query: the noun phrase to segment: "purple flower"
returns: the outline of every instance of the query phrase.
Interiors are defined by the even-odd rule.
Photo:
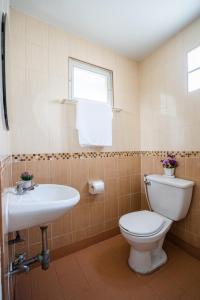
[[[169,153],[167,153],[167,158],[162,160],[161,161],[162,164],[164,168],[173,168],[177,167],[177,162],[174,155],[173,155]]]

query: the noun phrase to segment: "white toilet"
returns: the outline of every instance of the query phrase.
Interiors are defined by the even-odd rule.
[[[177,221],[183,219],[187,214],[190,204],[192,196],[192,192],[194,183],[191,181],[159,175],[149,175],[145,177],[146,191],[152,211],[146,211],[146,210],[129,213],[121,217],[119,221],[120,230],[125,239],[127,240],[131,247],[128,261],[130,268],[139,273],[145,274],[151,272],[164,264],[167,260],[167,256],[162,247],[165,237],[171,226],[173,221]]]

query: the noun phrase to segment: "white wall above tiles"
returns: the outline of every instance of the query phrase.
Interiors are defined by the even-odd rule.
[[[140,79],[140,87],[141,131],[141,150],[200,150],[200,139],[199,135],[200,129],[200,89],[188,94],[187,87],[187,52],[200,45],[200,18],[199,18],[155,52],[148,58],[141,63],[139,67]]]
[[[83,148],[79,147],[75,125],[75,107],[72,105],[62,105],[53,101],[57,99],[67,98],[68,92],[68,57],[70,56],[113,70],[114,80],[114,98],[115,106],[124,109],[119,113],[114,113],[113,126],[113,146],[103,150],[113,151],[122,150],[139,150],[139,113],[138,90],[138,66],[135,62],[117,54],[110,50],[95,45],[61,30],[11,9],[11,48],[13,51],[11,57],[11,100],[9,113],[12,136],[12,153],[21,153],[83,151]]]
[[[200,91],[187,94],[187,63],[186,59],[187,51],[200,44],[200,19],[198,19],[173,38],[149,57],[139,64],[115,53],[110,50],[103,48],[60,30],[16,11],[11,10],[11,47],[13,51],[11,59],[12,70],[11,77],[11,97],[9,105],[9,113],[12,136],[13,153],[18,153],[83,151],[78,142],[75,126],[75,107],[71,105],[62,105],[52,101],[58,99],[67,98],[68,92],[68,55],[112,70],[114,74],[114,94],[115,106],[124,109],[119,113],[114,113],[113,126],[113,147],[103,149],[108,151],[133,150],[158,150],[200,150],[200,140],[198,136],[200,129],[199,113],[200,109]],[[140,84],[138,84],[138,67],[140,72]],[[83,149],[87,151],[92,149]]]

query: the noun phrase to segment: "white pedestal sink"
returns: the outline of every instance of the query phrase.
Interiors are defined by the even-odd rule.
[[[80,199],[80,195],[78,191],[71,187],[62,185],[48,184],[40,184],[31,191],[27,191],[22,195],[16,194],[15,188],[11,188],[7,194],[8,223],[7,231],[11,232],[23,229],[50,223],[57,218],[64,214],[78,203]]]

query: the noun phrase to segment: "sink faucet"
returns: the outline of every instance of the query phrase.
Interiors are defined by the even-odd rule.
[[[28,188],[25,188],[24,185],[23,181],[20,181],[16,183],[16,190],[18,195],[22,195],[23,194],[27,191],[33,190],[37,185],[38,187],[38,184],[34,184]]]
[[[25,191],[24,186],[22,181],[20,181],[16,183],[16,188],[17,194],[21,195],[24,194]]]

